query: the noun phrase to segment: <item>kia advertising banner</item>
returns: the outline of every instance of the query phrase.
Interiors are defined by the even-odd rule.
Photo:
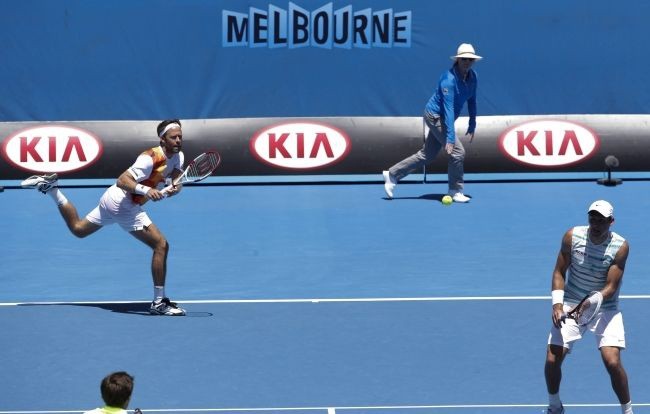
[[[347,118],[280,119],[270,118],[183,121],[184,151],[189,159],[208,149],[216,149],[222,154],[222,162],[217,175],[234,176],[314,174],[379,174],[384,169],[421,148],[425,131],[420,117],[351,117]],[[605,156],[614,155],[620,160],[620,171],[648,171],[647,149],[650,144],[650,134],[640,133],[650,122],[650,115],[577,115],[573,116],[546,116],[478,117],[476,137],[471,145],[464,136],[468,120],[462,116],[456,123],[456,133],[464,143],[467,153],[465,166],[466,172],[550,172],[603,171]],[[155,129],[158,121],[142,122],[97,121],[42,124],[0,123],[0,134],[7,137],[2,143],[2,152],[5,162],[0,165],[0,176],[7,179],[20,179],[35,173],[59,172],[64,178],[115,178],[127,168],[143,150],[158,144]],[[447,161],[441,154],[429,168],[429,172],[446,173]]]

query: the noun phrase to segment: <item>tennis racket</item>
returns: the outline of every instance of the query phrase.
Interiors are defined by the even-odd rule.
[[[199,182],[211,175],[220,164],[221,158],[218,152],[214,151],[208,151],[201,154],[191,161],[180,176],[173,180],[172,184],[162,189],[161,191],[166,197],[168,192],[174,187],[180,184],[193,183]]]
[[[578,325],[583,326],[592,321],[599,311],[603,301],[603,295],[598,291],[592,291],[587,295],[572,309],[568,313],[562,317],[562,323],[568,318],[574,319]]]

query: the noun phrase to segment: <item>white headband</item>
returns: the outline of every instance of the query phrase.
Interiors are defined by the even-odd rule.
[[[177,123],[170,123],[163,129],[159,135],[160,138],[162,138],[165,134],[167,132],[171,129],[176,128],[180,129],[182,127]]]

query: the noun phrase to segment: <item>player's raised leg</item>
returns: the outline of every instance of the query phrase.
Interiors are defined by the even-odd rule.
[[[155,225],[152,223],[140,230],[130,232],[133,236],[147,245],[153,250],[151,266],[152,277],[154,285],[154,299],[151,304],[149,313],[161,315],[176,316],[181,316],[185,315],[185,310],[177,306],[177,304],[169,300],[165,295],[164,289],[166,277],[166,267],[169,245],[165,237]]]
[[[59,211],[71,233],[77,237],[83,238],[99,230],[102,226],[90,222],[86,219],[80,219],[77,211],[74,205],[70,201],[58,206]]]
[[[101,226],[90,222],[85,219],[80,219],[77,211],[75,207],[64,195],[58,187],[58,175],[55,173],[48,175],[35,175],[28,178],[21,183],[22,188],[35,188],[39,191],[50,196],[56,204],[67,226],[72,234],[80,238],[85,237],[99,230]]]

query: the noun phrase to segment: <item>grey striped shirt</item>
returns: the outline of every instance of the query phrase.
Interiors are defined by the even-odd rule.
[[[609,269],[619,249],[626,240],[616,233],[610,232],[609,236],[602,244],[596,245],[588,239],[588,226],[578,226],[573,228],[570,256],[571,254],[571,262],[567,274],[567,280],[565,286],[565,302],[576,304],[591,291],[600,290],[605,286]],[[614,295],[603,302],[601,309],[606,310],[618,309],[619,287]]]

